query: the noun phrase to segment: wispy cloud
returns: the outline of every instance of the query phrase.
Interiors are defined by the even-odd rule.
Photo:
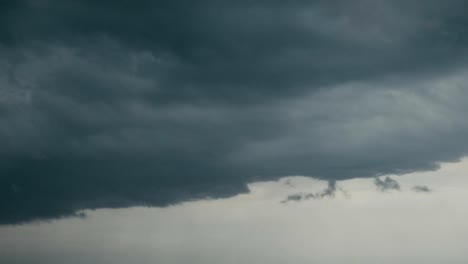
[[[400,186],[398,182],[395,180],[387,176],[384,180],[382,180],[378,177],[375,178],[374,183],[380,191],[385,192],[383,191],[394,190],[400,190]]]
[[[338,189],[345,197],[350,197],[349,193],[342,188],[338,186],[337,187],[336,181],[328,181],[328,184],[326,188],[319,192],[303,193],[298,193],[289,195],[286,199],[281,202],[282,203],[286,203],[292,201],[299,201],[313,199],[322,199],[328,197],[334,198],[335,194]]]
[[[428,193],[433,191],[428,187],[429,186],[424,185],[417,185],[413,187],[412,190],[416,192],[421,192]]]

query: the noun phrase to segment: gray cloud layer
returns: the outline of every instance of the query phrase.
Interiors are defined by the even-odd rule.
[[[464,115],[468,109],[463,99],[467,97],[465,57],[467,50],[465,1],[315,1],[304,2],[220,1],[117,1],[107,4],[90,1],[15,1],[0,7],[0,197],[0,223],[12,223],[70,215],[80,209],[140,205],[164,206],[189,199],[230,196],[245,191],[248,182],[296,174],[306,175],[330,181],[438,168],[437,162],[455,160],[466,153],[468,126]]]

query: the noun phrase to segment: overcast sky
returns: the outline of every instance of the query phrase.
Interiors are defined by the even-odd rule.
[[[373,207],[379,220],[388,222],[397,217],[413,217],[410,226],[417,236],[416,217],[406,206],[431,206],[455,197],[441,196],[434,191],[446,183],[443,175],[431,187],[424,179],[410,187],[402,184],[410,173],[437,172],[442,162],[459,162],[468,152],[468,103],[468,3],[462,0],[338,0],[283,1],[229,0],[173,1],[16,0],[0,2],[0,226],[8,227],[9,238],[1,243],[11,243],[25,258],[12,263],[22,263],[28,259],[50,263],[56,258],[48,251],[65,238],[51,237],[50,245],[38,245],[22,228],[38,231],[36,240],[53,236],[54,228],[95,228],[105,233],[104,220],[111,226],[121,224],[134,213],[146,225],[128,235],[130,239],[140,232],[153,231],[169,244],[154,244],[162,263],[189,263],[195,253],[203,264],[208,253],[197,246],[172,244],[170,236],[161,225],[176,218],[191,219],[199,214],[228,216],[231,202],[241,210],[254,211],[246,226],[264,226],[279,213],[283,219],[293,218],[303,203],[308,213],[300,218],[326,219],[330,209],[334,224],[345,227],[354,218],[372,219]],[[269,182],[282,182],[293,174],[324,185],[317,189],[286,194],[278,204],[261,204],[253,186],[270,186]],[[354,246],[344,244],[353,237],[337,234],[324,240],[332,251],[317,251],[322,263],[342,263],[341,256],[353,254]],[[356,200],[337,198],[349,196],[341,186],[362,181],[372,186],[375,198],[366,197],[365,212],[353,211]],[[266,251],[297,250],[298,239],[285,234],[280,244],[266,244],[277,232],[264,230],[251,235]],[[412,258],[423,260],[423,251],[408,252],[394,239],[367,256],[395,252],[411,263]],[[199,227],[192,235],[193,242],[218,233]],[[102,256],[97,253],[84,262],[110,261],[116,256]],[[298,235],[300,224],[286,221],[284,229]],[[224,249],[216,252],[229,263],[229,256],[240,251]],[[234,240],[242,246],[247,244],[244,228]],[[95,208],[96,218],[74,219]],[[232,220],[206,216],[216,226]],[[395,207],[391,214],[380,214],[388,201]],[[301,189],[308,181],[292,181],[287,183]],[[453,213],[456,205],[450,200],[447,211],[433,214]],[[258,262],[288,262],[278,256]],[[445,252],[458,249],[462,245],[452,241]],[[62,251],[64,257],[76,254],[77,248]],[[317,250],[320,239],[314,236],[310,247]],[[377,226],[369,226],[368,236],[376,236]],[[230,233],[244,226],[235,224],[234,216]],[[136,247],[131,255],[147,256]],[[38,221],[53,221],[48,224],[27,226]],[[455,235],[456,226],[442,231]],[[426,255],[436,254],[428,243]],[[91,234],[82,240],[100,241]],[[120,247],[112,244],[109,255]],[[303,232],[312,236],[314,227]],[[178,223],[190,230],[191,224]],[[312,260],[305,256],[297,262]],[[453,188],[463,189],[454,181]],[[4,256],[13,262],[11,253]]]

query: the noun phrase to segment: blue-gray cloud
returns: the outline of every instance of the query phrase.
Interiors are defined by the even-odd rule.
[[[453,161],[466,154],[468,126],[464,116],[468,110],[463,99],[467,97],[465,61],[467,45],[465,1],[335,1],[295,1],[286,3],[281,1],[142,1],[136,3],[124,0],[108,3],[92,1],[50,1],[2,2],[0,9],[0,223],[12,223],[71,215],[82,209],[139,205],[164,206],[190,199],[226,197],[247,191],[246,183],[259,180],[270,180],[287,175],[305,175],[333,182],[356,177],[373,177],[385,174],[435,169],[439,161]]]

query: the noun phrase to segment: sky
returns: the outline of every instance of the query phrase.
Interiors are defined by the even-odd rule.
[[[284,263],[288,256],[300,264],[316,254],[319,263],[342,263],[347,255],[359,264],[360,257],[379,257],[384,264],[383,256],[402,255],[398,262],[417,260],[426,264],[449,256],[454,264],[463,258],[463,228],[460,223],[430,215],[432,221],[424,221],[412,211],[428,207],[437,215],[453,215],[457,220],[461,196],[440,194],[437,190],[452,187],[462,196],[464,186],[461,173],[468,150],[467,88],[468,70],[468,4],[461,0],[329,0],[291,1],[228,0],[170,1],[17,0],[0,2],[0,214],[1,243],[12,250],[0,256],[8,263],[55,263],[114,263],[121,247],[129,245],[136,262],[150,262],[159,257],[158,263],[191,263],[198,258],[201,263],[233,263],[235,255],[249,263],[261,262]],[[357,252],[380,233],[385,237],[392,233],[412,234],[434,240],[411,252],[401,246],[405,243],[393,238],[366,254]],[[256,244],[260,253],[286,251],[284,257],[239,253]],[[109,248],[84,254],[88,260],[73,257],[90,245],[108,244]],[[113,241],[108,226],[121,226],[129,229],[117,233],[128,238]],[[354,219],[364,235],[346,233]],[[440,255],[433,248],[438,240],[448,241]],[[185,231],[192,235],[185,245],[176,239]],[[310,247],[299,249],[299,240],[310,237]],[[154,237],[138,241],[137,234],[153,233]],[[458,166],[460,171],[443,173],[449,166]],[[343,232],[333,233],[329,226],[332,222]],[[236,241],[238,248],[223,247],[229,241]],[[218,246],[220,250],[214,255],[205,249]],[[405,183],[420,174],[420,183]],[[426,229],[438,229],[432,236],[421,231]],[[136,230],[125,224],[142,222]],[[60,242],[71,240],[70,249]],[[96,232],[80,232],[84,229],[94,228]],[[61,248],[60,254],[52,254],[54,248]],[[285,193],[288,186],[298,192]],[[307,228],[305,222],[319,221]],[[370,223],[375,218],[384,224]],[[284,233],[275,229],[284,225]],[[321,252],[321,238],[326,244]],[[224,234],[224,226],[232,232]]]
[[[290,200],[286,199],[295,195],[305,196],[311,193],[321,193],[328,187],[326,182],[302,176],[289,176],[276,181],[260,182],[249,184],[249,192],[224,199],[209,199],[186,202],[166,208],[135,207],[124,209],[85,210],[86,217],[79,217],[0,227],[0,255],[4,263],[68,263],[73,264],[96,263],[191,263],[195,264],[216,263],[373,263],[466,263],[468,236],[467,216],[468,158],[456,163],[444,163],[438,171],[412,173],[399,176],[391,175],[378,178],[383,181],[388,177],[399,184],[399,189],[391,188],[383,189],[372,179],[353,179],[338,182],[336,194],[318,199]],[[422,186],[426,186],[426,191],[417,190]]]

